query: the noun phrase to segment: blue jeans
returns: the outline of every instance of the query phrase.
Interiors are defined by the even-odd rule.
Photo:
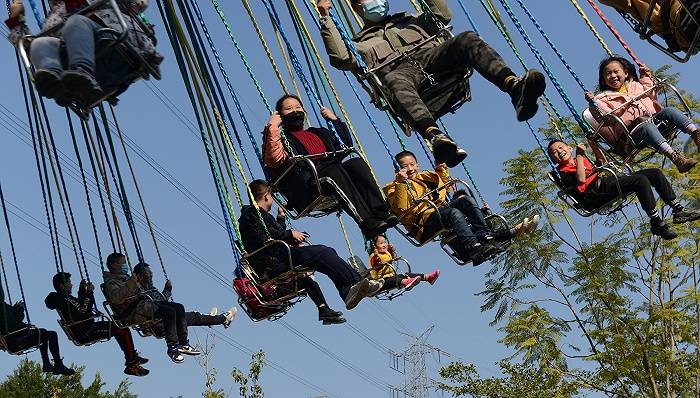
[[[450,243],[450,247],[457,253],[464,256],[469,256],[471,247],[477,242],[478,238],[482,238],[492,233],[486,222],[484,216],[473,197],[469,196],[462,196],[450,202],[428,217],[423,229],[423,237],[430,237],[441,229],[442,226],[453,231],[457,238]]]
[[[661,144],[666,143],[666,139],[662,134],[654,123],[648,122],[640,125],[632,132],[632,137],[635,142],[639,144],[638,147],[650,146],[658,150]],[[676,108],[670,107],[666,107],[654,115],[654,118],[658,120],[664,120],[685,133],[689,133],[696,128],[692,120],[688,118],[685,114]]]

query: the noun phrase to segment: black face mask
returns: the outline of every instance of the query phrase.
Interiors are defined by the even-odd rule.
[[[304,125],[305,117],[305,112],[301,111],[295,111],[285,115],[281,117],[282,119],[282,124],[283,128],[287,131],[297,131],[303,129]]]

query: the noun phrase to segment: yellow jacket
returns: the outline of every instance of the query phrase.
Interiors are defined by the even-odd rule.
[[[404,183],[395,180],[386,185],[383,189],[392,212],[400,218],[401,222],[410,234],[420,241],[422,237],[424,225],[427,219],[435,210],[430,206],[424,202],[412,207],[416,203],[416,199],[419,198],[427,192],[445,184],[449,179],[449,172],[447,166],[439,164],[435,171],[425,171],[418,174]],[[438,208],[446,203],[447,197],[447,189],[443,189],[438,190],[437,195],[426,199],[431,200]]]
[[[600,3],[613,7],[619,11],[629,14],[637,20],[641,22],[645,20],[649,7],[650,0],[600,0]],[[650,20],[650,27],[652,31],[658,34],[667,33],[661,19],[661,10],[660,1],[657,1]]]
[[[387,278],[394,277],[396,274],[393,268],[390,264],[394,258],[391,252],[379,253],[375,251],[371,254],[369,259],[370,269],[370,275],[372,279],[376,280],[382,278]]]

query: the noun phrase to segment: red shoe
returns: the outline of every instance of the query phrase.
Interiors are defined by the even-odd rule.
[[[409,291],[421,281],[421,277],[417,276],[419,277],[407,278],[403,279],[401,283],[404,287],[406,291]]]
[[[432,285],[433,285],[440,275],[440,271],[441,270],[437,269],[436,270],[429,274],[427,274],[424,276],[424,280],[428,282]]]

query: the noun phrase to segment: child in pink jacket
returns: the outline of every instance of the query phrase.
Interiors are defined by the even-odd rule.
[[[691,136],[697,146],[700,150],[700,131],[693,121],[678,109],[671,107],[662,107],[658,102],[655,90],[650,90],[654,85],[651,75],[651,70],[644,65],[640,66],[639,77],[633,64],[624,58],[616,56],[611,56],[602,61],[599,68],[599,87],[601,92],[596,95],[590,92],[585,93],[586,100],[593,103],[591,107],[591,112],[598,117],[609,113],[626,103],[628,105],[616,111],[615,115],[619,117],[631,133],[632,139],[637,147],[650,146],[666,156],[673,162],[681,173],[689,171],[698,161],[687,158],[672,148],[654,123],[648,122],[652,116],[657,120],[665,120],[677,128]],[[613,132],[605,138],[612,147],[620,147],[626,144],[627,139],[621,128],[612,128]]]

